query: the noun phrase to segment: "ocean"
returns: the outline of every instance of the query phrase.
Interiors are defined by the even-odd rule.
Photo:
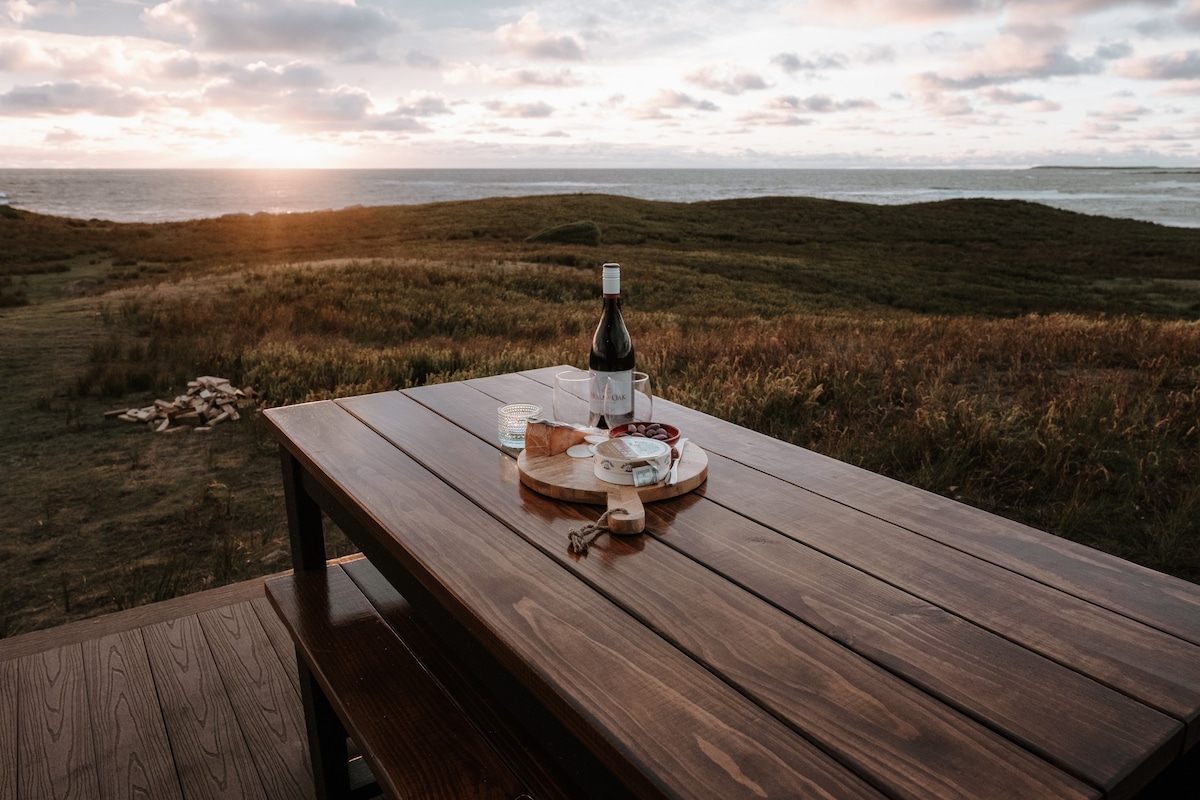
[[[546,194],[600,193],[663,201],[688,202],[760,196],[804,196],[874,204],[901,204],[974,197],[1030,201],[1086,214],[1148,221],[1170,226],[1200,227],[1200,168],[1088,168],[1040,167],[1008,170],[820,169],[554,169],[94,170],[0,169],[0,204],[51,215],[130,222],[162,222],[221,216],[233,213],[287,213],[361,206],[408,204]]]

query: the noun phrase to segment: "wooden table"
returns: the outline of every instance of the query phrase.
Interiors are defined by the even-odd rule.
[[[548,499],[519,484],[514,455],[496,440],[496,407],[523,400],[551,407],[550,369],[274,409],[265,415],[282,446],[296,569],[323,567],[325,556],[318,506],[342,527],[398,589],[479,666],[481,679],[508,685],[531,719],[596,774],[598,796],[620,789],[638,797],[768,798],[781,797],[1041,798],[1128,797],[1148,786],[1164,793],[1195,775],[1200,727],[1200,587],[658,399],[655,418],[676,424],[709,455],[709,480],[689,495],[647,505],[647,533],[631,538],[601,537],[583,557],[568,552],[566,531],[596,518],[601,509]]]

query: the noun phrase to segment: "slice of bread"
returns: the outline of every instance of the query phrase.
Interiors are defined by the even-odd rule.
[[[527,423],[525,438],[525,451],[527,456],[553,456],[564,452],[571,446],[585,442],[585,432],[568,425],[547,420],[535,420]]]

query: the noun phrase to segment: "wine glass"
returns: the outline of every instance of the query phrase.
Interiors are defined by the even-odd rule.
[[[632,371],[630,384],[625,385],[623,380],[609,378],[606,383],[604,398],[604,416],[610,428],[628,422],[648,422],[652,420],[653,399],[649,376],[646,372]]]
[[[648,422],[652,420],[653,399],[650,378],[647,373],[634,371],[632,385],[633,393],[633,421],[640,422]]]
[[[552,411],[554,420],[584,427],[589,425],[591,398],[592,377],[589,372],[580,370],[568,370],[555,374]]]

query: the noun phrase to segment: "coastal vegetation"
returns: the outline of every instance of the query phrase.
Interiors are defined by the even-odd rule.
[[[0,216],[1,443],[9,477],[0,487],[0,636],[287,568],[287,534],[274,444],[251,417],[201,434],[166,436],[103,420],[103,411],[175,396],[191,377],[216,374],[255,388],[272,406],[565,363],[583,365],[598,309],[600,263],[622,261],[624,308],[640,359],[658,395],[1193,581],[1200,574],[1200,231],[1079,215],[1022,202],[970,200],[886,207],[787,197],[676,204],[594,195],[570,195],[143,224],[53,218],[9,209]]]

